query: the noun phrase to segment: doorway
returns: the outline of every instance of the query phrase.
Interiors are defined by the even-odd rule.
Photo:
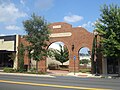
[[[2,50],[0,52],[0,69],[4,69],[2,68],[7,67],[13,68],[13,61],[10,57],[11,54],[15,52],[14,51],[10,51]]]

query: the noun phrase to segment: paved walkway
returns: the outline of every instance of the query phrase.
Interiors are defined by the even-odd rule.
[[[64,70],[47,70],[47,73],[50,75],[62,75],[60,76],[64,75],[64,76],[70,73],[68,72],[70,71]]]
[[[86,78],[87,77],[91,77],[100,78],[102,76],[97,76],[87,73],[82,73],[80,72],[76,73],[67,71],[59,70],[47,70],[48,75],[59,76],[69,76],[82,77]]]

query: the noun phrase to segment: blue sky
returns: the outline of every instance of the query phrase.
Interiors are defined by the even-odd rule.
[[[92,32],[94,28],[93,27],[94,22],[100,17],[100,6],[104,4],[106,4],[108,5],[112,3],[117,4],[120,6],[120,0],[0,0],[0,35],[9,35],[18,34],[22,35],[25,34],[25,33],[22,22],[25,20],[29,19],[31,15],[33,12],[40,16],[44,17],[49,23],[58,22],[66,22],[73,25],[73,27],[76,27],[81,26],[85,28],[90,32]]]

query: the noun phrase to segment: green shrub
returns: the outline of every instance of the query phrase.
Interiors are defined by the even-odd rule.
[[[32,68],[31,67],[30,72],[35,73],[36,73],[36,68]]]
[[[7,67],[3,69],[4,72],[11,73],[15,72],[16,71],[12,68],[9,68]]]
[[[81,61],[80,59],[80,64],[88,64],[90,61],[87,59],[82,59]]]
[[[59,65],[54,63],[50,63],[48,66],[49,70],[58,70],[59,69]]]
[[[29,74],[47,74],[43,72],[38,72],[34,71],[36,72],[26,72]]]
[[[80,72],[85,73],[89,72],[90,74],[91,70],[89,69],[80,69]]]
[[[22,73],[26,72],[26,70],[24,69],[18,69],[17,72]]]

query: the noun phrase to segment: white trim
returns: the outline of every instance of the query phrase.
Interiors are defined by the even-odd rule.
[[[57,26],[53,26],[53,29],[61,28],[61,25],[55,25]]]
[[[50,34],[50,37],[67,37],[72,36],[72,33],[70,32],[67,32],[63,33],[56,33]]]
[[[19,39],[19,35],[16,35],[16,59],[15,57],[13,68],[16,69],[17,69],[18,65],[18,49]]]

